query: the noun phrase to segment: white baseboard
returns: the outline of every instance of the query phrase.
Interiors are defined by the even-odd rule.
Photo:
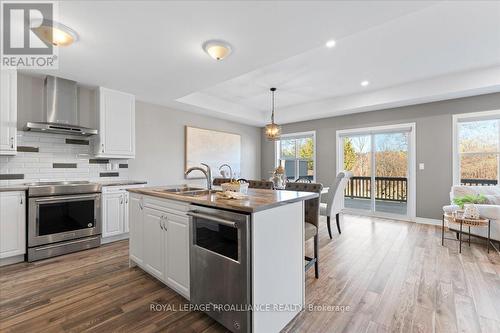
[[[103,238],[101,240],[101,244],[105,244],[121,240],[128,239],[129,237],[129,233],[125,233],[123,234],[122,234],[114,236]]]
[[[420,217],[416,217],[414,221],[417,223],[422,224],[433,225],[437,226],[441,226],[442,225],[442,221],[438,219],[424,218]]]
[[[19,255],[0,259],[0,267],[17,263],[25,261],[24,260],[24,254]]]

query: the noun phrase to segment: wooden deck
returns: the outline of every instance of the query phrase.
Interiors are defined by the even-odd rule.
[[[407,203],[405,202],[390,201],[380,200],[376,200],[375,204],[376,206],[376,211],[380,212],[401,215],[407,215]],[[347,209],[368,210],[368,212],[371,208],[371,203],[370,199],[349,198],[345,197],[345,206]]]
[[[488,255],[481,245],[465,246],[461,255],[457,253],[457,243],[450,241],[445,248],[440,246],[440,229],[431,226],[356,216],[344,216],[342,220],[342,235],[334,234],[334,239],[330,240],[323,222],[320,231],[320,278],[316,280],[312,269],[306,274],[306,305],[327,306],[348,306],[348,311],[304,311],[283,331],[290,332],[500,332],[500,254],[492,252]],[[202,313],[174,311],[150,312],[150,304],[155,303],[180,305],[187,303],[183,298],[137,268],[128,269],[128,242],[122,241],[95,249],[29,264],[23,263],[0,268],[0,332],[7,332],[208,332],[225,332],[224,328]],[[312,253],[312,241],[305,250]]]

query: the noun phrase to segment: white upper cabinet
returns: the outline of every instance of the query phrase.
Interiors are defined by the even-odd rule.
[[[97,157],[114,158],[135,158],[135,96],[130,94],[100,87],[98,94],[98,129],[99,133],[95,145],[95,153]]]
[[[0,258],[5,258],[24,254],[26,251],[26,215],[25,192],[0,192]]]
[[[14,70],[1,70],[0,73],[1,78],[0,91],[0,155],[15,155],[17,151],[17,72]]]

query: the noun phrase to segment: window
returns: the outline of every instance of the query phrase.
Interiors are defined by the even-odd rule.
[[[286,176],[289,181],[293,181],[299,178],[306,178],[315,181],[315,132],[306,132],[302,133],[298,133],[282,135],[281,140],[276,142],[276,161],[275,165],[281,164],[285,169]]]
[[[491,112],[485,112],[454,116],[454,183],[457,184],[477,186],[480,185],[495,185],[499,184],[500,165],[499,161],[500,157],[500,111],[493,111]]]

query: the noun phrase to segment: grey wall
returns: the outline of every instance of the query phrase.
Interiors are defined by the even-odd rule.
[[[443,205],[449,203],[449,193],[452,182],[452,114],[500,109],[500,93],[498,93],[431,103],[355,114],[289,124],[283,126],[283,133],[289,133],[316,130],[317,154],[317,180],[324,184],[331,184],[334,180],[336,169],[336,130],[411,122],[416,122],[416,163],[425,163],[425,170],[417,170],[416,179],[417,186],[416,211],[418,217],[440,219]],[[274,145],[262,139],[262,175],[267,176],[274,166]]]
[[[136,102],[136,158],[129,161],[130,177],[135,179],[146,180],[153,185],[178,184],[185,183],[184,174],[184,151],[185,147],[184,138],[184,129],[186,125],[209,129],[232,132],[240,134],[242,139],[242,160],[241,173],[243,178],[259,179],[261,167],[261,133],[259,128],[240,124],[183,111],[175,110],[161,106],[138,102]]]

